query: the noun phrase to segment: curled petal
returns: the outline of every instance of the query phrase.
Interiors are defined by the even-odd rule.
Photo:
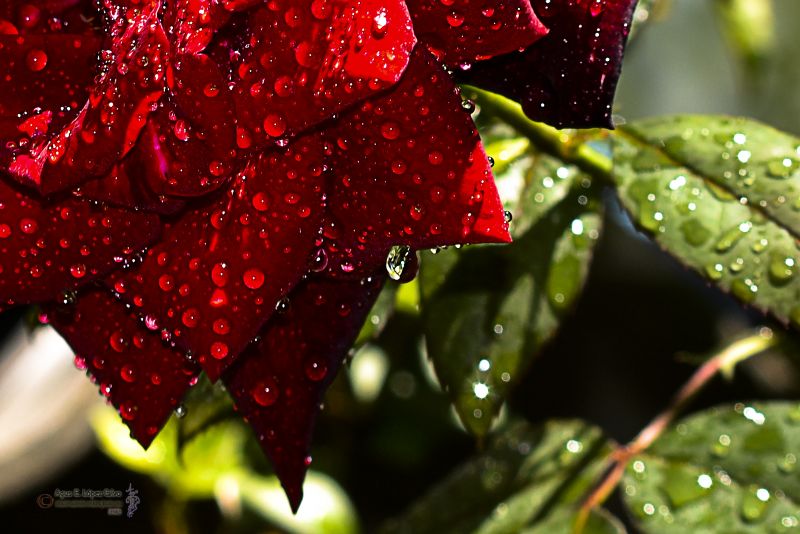
[[[158,108],[153,114],[136,148],[148,171],[144,176],[153,190],[160,194],[179,196],[199,196],[213,191],[231,179],[234,171],[232,158],[236,155],[235,144],[235,123],[232,100],[225,81],[212,61],[206,55],[180,55],[177,60],[174,75],[170,81],[173,96],[163,99]]]
[[[150,160],[140,151],[135,150],[111,169],[108,175],[84,183],[73,191],[73,195],[79,198],[134,210],[140,210],[152,212],[164,215],[172,215],[182,210],[186,204],[183,200],[154,192],[150,184],[158,180],[159,174],[152,169]],[[145,135],[141,135],[139,142],[145,141]]]
[[[131,271],[115,274],[110,284],[142,316],[153,318],[153,328],[163,330],[164,334],[181,347],[192,352],[212,380],[216,379],[225,367],[232,363],[274,311],[277,303],[302,277],[319,231],[323,208],[322,183],[323,179],[322,144],[316,135],[300,139],[286,149],[262,155],[237,177],[227,194],[220,199],[188,211],[166,230],[161,243],[150,250],[142,265]]]
[[[348,350],[354,341],[385,280],[385,276],[378,275],[362,281],[334,281],[311,277],[291,294],[285,310],[271,319],[262,331],[259,342],[250,347],[224,375],[224,380],[238,410],[254,429],[261,446],[269,457],[286,492],[293,510],[297,510],[302,499],[302,484],[311,459],[309,455],[312,435],[323,394],[335,376]]]
[[[407,4],[414,23],[414,29],[421,43],[425,44],[441,61],[450,66],[457,66],[526,48],[546,34],[547,30],[536,16],[528,0],[408,0]]]
[[[217,0],[177,0],[167,4],[164,20],[164,25],[172,43],[173,49],[176,53],[195,54],[202,52],[208,45],[213,37],[214,31],[221,27],[226,23],[229,16]]]
[[[328,130],[334,149],[328,195],[330,222],[325,231],[329,270],[333,274],[352,273],[360,277],[384,264],[389,249],[394,245],[406,245],[416,249],[464,243],[510,242],[507,224],[488,160],[470,115],[463,109],[459,92],[447,74],[426,51],[417,50],[401,83],[390,92],[379,98],[366,101],[349,113]]]
[[[108,207],[97,207],[86,201],[70,198],[53,201],[45,201],[29,196],[18,187],[0,179],[0,302],[7,305],[57,300],[66,291],[71,291],[123,265],[158,237],[160,222],[156,215]]]
[[[163,91],[165,54],[167,49],[167,42],[154,8],[134,18],[113,40],[113,48],[103,72],[77,116],[60,130],[55,131],[48,125],[44,132],[39,131],[24,143],[20,141],[10,153],[3,153],[0,165],[8,170],[12,177],[47,194],[77,185],[91,178],[106,174],[135,143],[153,104],[158,101]]]
[[[233,59],[231,68],[235,87],[234,91],[239,123],[256,146],[286,138],[333,115],[348,106],[394,84],[404,71],[415,41],[409,14],[403,0],[275,0],[266,5],[262,5],[249,13],[247,33],[250,37],[241,46],[242,56]]]
[[[532,3],[537,14],[550,31],[548,35],[523,52],[510,54],[473,65],[472,69],[461,74],[462,79],[475,85],[504,94],[520,102],[526,114],[533,119],[559,127],[612,127],[611,116],[612,102],[620,71],[623,53],[636,0],[577,0],[553,2],[546,0],[534,0]]]
[[[50,305],[45,308],[48,320],[67,341],[76,353],[76,358],[99,385],[100,391],[118,409],[123,420],[130,429],[132,436],[146,449],[168,419],[200,372],[200,368],[186,359],[183,354],[167,346],[106,290],[93,289],[78,296],[73,306],[65,307]]]

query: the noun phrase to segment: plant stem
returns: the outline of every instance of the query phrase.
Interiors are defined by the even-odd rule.
[[[644,451],[674,422],[677,417],[706,385],[719,373],[728,375],[737,364],[775,345],[777,341],[771,330],[763,327],[758,333],[734,342],[716,354],[699,367],[686,383],[681,388],[666,409],[659,414],[627,445],[619,446],[612,454],[605,476],[584,501],[578,514],[573,530],[574,534],[581,534],[592,510],[604,503],[614,490],[622,477],[627,466],[631,459]]]
[[[502,119],[527,138],[540,150],[566,162],[574,165],[593,177],[610,182],[613,166],[611,158],[586,142],[590,140],[602,140],[608,137],[607,131],[597,130],[589,137],[575,135],[574,131],[557,129],[542,123],[533,121],[525,115],[520,105],[499,95],[471,87],[466,91],[483,110]]]

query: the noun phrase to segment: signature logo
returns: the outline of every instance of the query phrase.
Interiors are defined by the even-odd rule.
[[[138,490],[134,489],[131,482],[126,490],[127,496],[125,500],[127,507],[127,517],[131,518],[138,508],[141,501],[140,497],[138,495]]]

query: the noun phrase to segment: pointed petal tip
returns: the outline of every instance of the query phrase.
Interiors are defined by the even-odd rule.
[[[284,490],[287,496],[293,514],[297,514],[303,499],[302,483],[295,487],[287,485],[283,485]]]

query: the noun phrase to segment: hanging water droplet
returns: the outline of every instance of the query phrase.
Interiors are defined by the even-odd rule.
[[[186,416],[187,412],[185,405],[181,404],[180,404],[174,409],[174,413],[178,418],[182,418]]]
[[[399,281],[402,277],[403,273],[411,251],[410,247],[403,245],[398,246],[393,246],[390,250],[385,264],[387,272],[392,280]]]

